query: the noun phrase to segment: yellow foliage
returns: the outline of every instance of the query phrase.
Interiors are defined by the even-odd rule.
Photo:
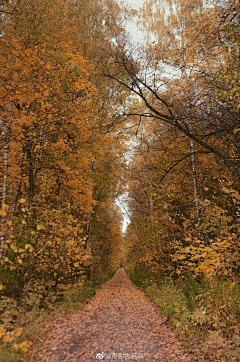
[[[20,328],[16,328],[14,331],[14,335],[17,337],[21,335],[22,333],[23,328],[19,327]]]
[[[6,330],[7,329],[2,326],[0,326],[0,338],[5,335],[6,331]]]
[[[7,343],[12,342],[14,340],[14,336],[13,336],[9,334],[8,334],[3,337],[3,341]]]
[[[22,351],[26,353],[30,348],[31,344],[30,341],[23,341],[23,342],[19,344],[18,348],[22,350]]]

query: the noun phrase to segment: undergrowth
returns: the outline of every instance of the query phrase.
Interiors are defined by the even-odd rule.
[[[183,278],[176,281],[169,277],[151,276],[149,273],[141,271],[127,272],[134,284],[141,288],[160,310],[163,315],[166,316],[171,327],[176,329],[180,339],[189,354],[194,356],[199,361],[211,360],[212,361],[227,361],[236,362],[240,361],[240,287],[238,282],[233,283],[223,278],[216,280],[212,285],[204,278],[198,281],[192,275],[187,275]]]
[[[114,271],[107,274],[94,277],[90,280],[81,281],[73,284],[64,285],[59,285],[57,289],[47,289],[42,285],[36,281],[26,284],[22,293],[18,298],[9,297],[4,295],[0,296],[0,362],[15,362],[28,360],[28,353],[31,353],[32,348],[37,349],[44,342],[50,326],[53,321],[77,311],[93,297],[97,288],[103,283],[113,276]]]

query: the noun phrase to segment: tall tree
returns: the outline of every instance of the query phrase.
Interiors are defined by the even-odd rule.
[[[37,278],[44,282],[69,280],[85,273],[86,267],[91,261],[91,245],[89,241],[89,220],[95,209],[102,201],[96,196],[101,188],[100,178],[105,171],[111,179],[111,172],[103,160],[114,150],[121,148],[121,137],[113,132],[108,132],[109,113],[103,110],[101,103],[102,94],[90,80],[92,71],[90,60],[86,61],[82,55],[82,49],[85,39],[80,42],[80,35],[73,37],[74,27],[69,25],[72,19],[68,18],[71,8],[75,3],[60,1],[32,1],[16,1],[13,12],[9,10],[13,3],[5,3],[4,32],[0,40],[1,66],[1,121],[2,145],[1,164],[4,176],[0,179],[2,195],[1,228],[1,249],[3,277],[21,285],[32,278]],[[116,176],[107,195],[113,200],[119,183]],[[96,163],[102,165],[102,171],[98,173],[92,165]],[[102,26],[101,30],[103,39],[104,20],[101,20]],[[95,29],[95,33],[99,34],[99,29]],[[85,35],[89,32],[84,28]],[[96,61],[93,55],[92,62]],[[94,11],[88,7],[89,12]],[[91,21],[90,27],[94,27]]]

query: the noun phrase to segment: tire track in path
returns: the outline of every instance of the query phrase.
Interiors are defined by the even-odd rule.
[[[179,341],[177,340],[176,333],[165,325],[165,319],[145,294],[132,283],[123,268],[119,268],[113,278],[103,285],[89,303],[76,313],[65,319],[53,326],[43,350],[38,352],[37,362],[91,362],[95,361],[110,362],[114,361],[147,362],[155,361],[160,362],[190,362],[191,360],[184,352]]]

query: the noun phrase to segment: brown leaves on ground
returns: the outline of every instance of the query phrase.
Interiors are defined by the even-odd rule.
[[[152,361],[165,362],[169,361],[174,362],[190,362],[190,358],[184,354],[183,350],[173,331],[165,325],[165,320],[151,301],[147,298],[143,292],[133,285],[123,268],[120,268],[112,279],[103,285],[97,292],[93,299],[84,308],[67,319],[55,325],[49,334],[49,338],[46,343],[43,350],[34,357],[31,358],[31,362],[58,362],[62,361],[69,362],[110,361],[123,360],[148,362]]]

